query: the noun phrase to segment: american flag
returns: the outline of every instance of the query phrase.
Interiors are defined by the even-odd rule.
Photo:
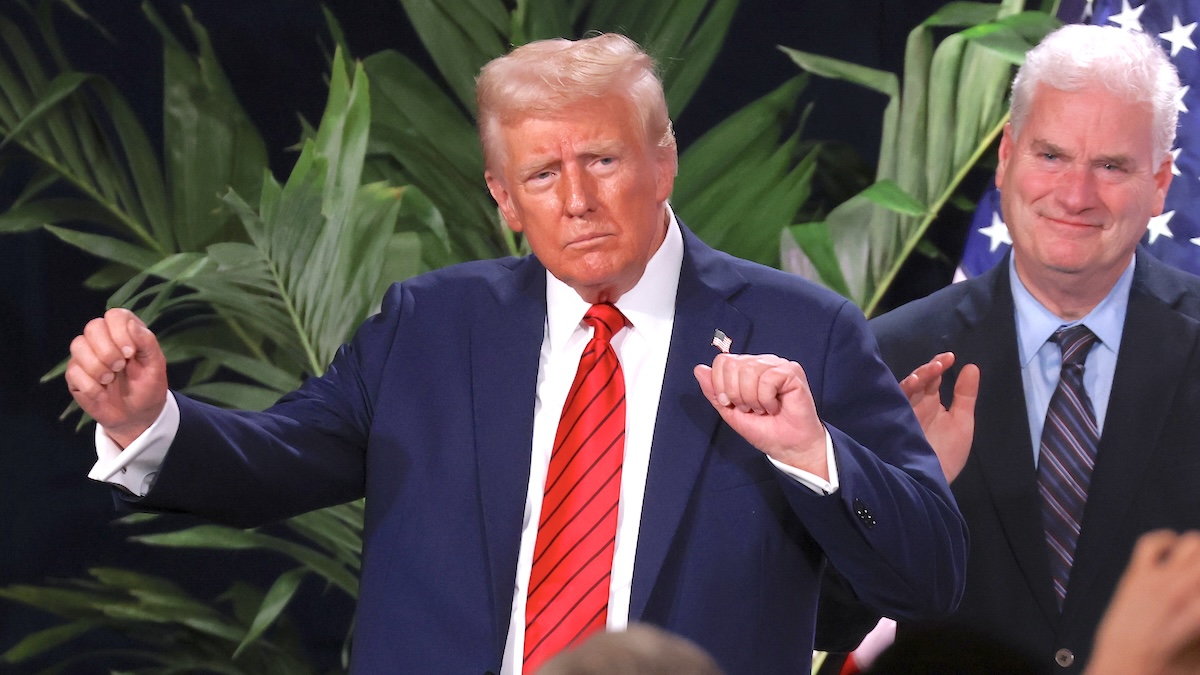
[[[1200,275],[1200,209],[1196,208],[1200,198],[1200,54],[1194,40],[1200,40],[1200,35],[1194,36],[1200,16],[1200,0],[1088,0],[1083,8],[1083,21],[1101,25],[1112,25],[1157,36],[1159,43],[1178,69],[1183,88],[1177,104],[1180,114],[1174,157],[1174,176],[1169,189],[1163,214],[1151,219],[1143,243],[1151,254],[1178,268]],[[968,278],[981,274],[997,263],[1012,245],[1001,217],[998,192],[993,186],[982,197],[973,219],[961,262],[960,273]]]
[[[711,344],[719,349],[723,353],[729,353],[732,343],[732,339],[727,336],[721,329],[716,329]]]

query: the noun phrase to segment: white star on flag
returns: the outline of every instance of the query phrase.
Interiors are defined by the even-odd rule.
[[[1179,176],[1182,174],[1178,168],[1178,158],[1182,152],[1182,148],[1177,148],[1170,152],[1172,159],[1172,164],[1171,168],[1173,176]]]
[[[1177,56],[1181,49],[1186,48],[1195,51],[1196,46],[1191,39],[1191,35],[1197,25],[1196,21],[1186,25],[1182,25],[1177,15],[1173,17],[1173,28],[1169,31],[1163,32],[1159,34],[1160,38],[1171,43],[1171,57]]]
[[[1125,30],[1141,32],[1142,28],[1140,21],[1140,17],[1145,7],[1131,8],[1128,0],[1122,0],[1122,11],[1109,17],[1109,21],[1118,25]]]
[[[1181,87],[1176,97],[1176,107],[1178,112],[1185,113],[1189,112],[1184,99],[1190,89],[1190,85],[1186,85]]]
[[[1191,244],[1195,245],[1200,248],[1200,237],[1196,237],[1189,240]]]
[[[992,215],[992,225],[979,229],[978,232],[990,238],[990,252],[995,252],[1001,244],[1011,245],[1012,241],[1006,225],[1001,218],[999,213],[994,212]]]
[[[1159,236],[1165,236],[1169,238],[1173,238],[1173,234],[1168,227],[1168,224],[1176,212],[1172,210],[1151,218],[1148,225],[1149,243],[1153,244]]]

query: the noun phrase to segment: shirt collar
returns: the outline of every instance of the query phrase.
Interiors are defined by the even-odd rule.
[[[1066,323],[1034,298],[1017,275],[1013,257],[1009,256],[1009,278],[1016,312],[1019,355],[1022,368],[1026,367],[1055,331],[1060,327],[1084,324],[1099,338],[1100,347],[1116,354],[1120,343],[1131,288],[1136,256],[1132,257],[1130,262],[1104,299],[1086,315],[1078,321]]]
[[[682,237],[675,215],[668,203],[666,209],[668,225],[664,241],[648,262],[645,271],[634,287],[625,293],[614,303],[626,318],[635,333],[644,333],[652,338],[664,331],[668,336],[673,321],[676,295],[684,251]],[[590,307],[572,288],[547,271],[547,334],[548,346],[552,352],[563,348],[575,330],[581,328],[583,316]]]

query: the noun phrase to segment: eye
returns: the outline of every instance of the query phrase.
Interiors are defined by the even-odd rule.
[[[1044,152],[1040,154],[1044,160],[1049,161],[1056,161],[1059,157],[1056,153],[1048,152]]]

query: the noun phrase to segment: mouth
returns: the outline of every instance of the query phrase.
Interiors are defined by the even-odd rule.
[[[1093,228],[1101,228],[1102,224],[1083,221],[1071,218],[1060,218],[1046,215],[1042,215],[1043,219],[1064,227],[1084,229]]]
[[[590,233],[577,236],[568,242],[565,248],[572,249],[584,249],[593,248],[602,245],[605,241],[614,236],[614,235],[606,233]]]

